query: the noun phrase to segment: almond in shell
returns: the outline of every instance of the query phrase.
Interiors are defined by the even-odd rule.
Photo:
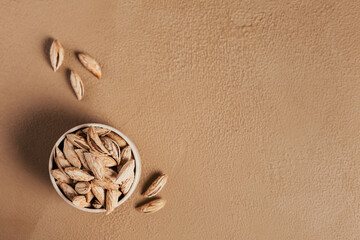
[[[58,40],[53,40],[52,44],[50,48],[50,59],[51,65],[55,73],[58,69],[59,69],[63,62],[64,58],[64,49]]]
[[[63,153],[59,148],[57,145],[55,148],[56,157],[57,156],[64,158],[65,158],[64,154]]]
[[[105,147],[113,158],[116,160],[118,166],[120,164],[121,156],[121,151],[119,146],[114,140],[109,137],[102,137],[101,139]]]
[[[122,137],[117,134],[113,132],[111,132],[107,134],[107,136],[114,140],[119,146],[120,147],[122,148],[126,146],[127,144],[127,143]]]
[[[99,79],[101,79],[102,71],[101,73],[101,68],[98,62],[93,58],[88,55],[83,53],[79,53],[78,56],[78,57],[80,61],[83,65],[85,67],[91,72]]]
[[[163,174],[157,178],[149,187],[144,194],[145,197],[148,198],[153,197],[158,194],[165,185],[167,181],[168,177],[168,175],[167,174]]]
[[[56,156],[54,160],[55,160],[56,165],[57,165],[59,170],[62,171],[66,176],[65,170],[64,172],[64,168],[69,167],[71,167],[71,165],[66,159],[59,156]]]
[[[90,190],[86,195],[85,193],[86,201],[90,203],[94,197],[94,195],[91,190],[90,188]]]
[[[71,70],[70,79],[71,84],[73,89],[76,96],[79,101],[83,99],[85,93],[84,92],[84,86],[80,76],[75,72],[76,71]]]
[[[54,159],[55,162],[58,167],[61,171],[65,173],[63,169],[63,168],[70,167],[71,165],[68,160],[66,160],[64,155],[60,149],[56,146],[55,150],[56,154],[55,158]]]
[[[58,181],[56,183],[61,189],[64,194],[71,200],[76,196],[78,195],[76,191],[69,185],[65,183]]]
[[[122,193],[125,195],[128,193],[134,181],[135,177],[134,173],[132,173],[132,175],[121,184],[120,188]]]
[[[66,159],[59,156],[56,156],[55,159],[55,163],[56,163],[58,167],[62,169],[63,168],[70,167],[71,165],[67,159],[66,161]]]
[[[109,180],[105,179],[95,179],[91,182],[95,185],[103,188],[104,189],[110,189],[117,190],[119,189],[119,185],[114,183]]]
[[[143,213],[153,213],[158,211],[164,207],[166,203],[166,200],[162,199],[156,199],[144,204],[137,208],[137,210]]]
[[[87,141],[90,148],[92,150],[96,152],[102,153],[103,154],[107,154],[108,156],[109,152],[108,151],[103,144],[99,136],[96,132],[95,127],[91,126],[88,131],[87,136]]]
[[[105,167],[111,167],[116,166],[118,165],[116,160],[109,156],[105,155],[100,155],[100,154],[95,157],[98,159],[98,160],[103,162]]]
[[[86,193],[90,192],[91,188],[91,186],[89,182],[78,182],[77,184],[76,182],[75,188],[76,192],[80,194],[88,194]]]
[[[131,159],[132,155],[132,151],[130,146],[126,146],[126,147],[122,149],[121,154],[121,160],[124,164],[125,163]]]
[[[78,157],[81,162],[82,165],[85,169],[90,170],[85,159],[84,154],[85,150],[83,149],[76,149],[74,150]]]
[[[105,178],[113,182],[117,181],[116,180],[117,172],[110,168],[105,168]]]
[[[96,178],[103,179],[105,174],[105,167],[103,162],[96,158],[93,154],[85,152],[84,155],[86,162],[88,166]]]
[[[73,134],[67,134],[66,137],[67,139],[70,143],[78,148],[86,150],[90,149],[89,148],[89,146],[86,140],[86,139],[79,135]]]
[[[90,207],[91,205],[90,203],[86,201],[86,197],[84,196],[75,196],[72,201],[72,203],[76,206],[84,208],[86,207]]]
[[[95,197],[99,202],[102,206],[104,206],[105,200],[105,190],[101,187],[96,185],[91,182],[91,190],[93,193]]]
[[[71,184],[72,182],[71,178],[62,171],[59,169],[53,169],[55,170],[51,170],[51,173],[54,178],[61,182],[68,183],[66,184]]]
[[[71,179],[79,181],[90,181],[95,178],[91,175],[86,171],[75,167],[69,167],[64,169],[66,173]]]
[[[74,150],[74,146],[66,139],[64,141],[64,153],[66,158],[74,167],[81,168],[81,162],[78,157]]]
[[[134,173],[135,164],[135,160],[131,160],[127,162],[126,162],[124,166],[123,165],[119,172],[116,178],[116,179],[115,183],[120,184],[120,185],[128,179],[131,178]]]
[[[111,131],[111,130],[100,127],[95,127],[95,129],[96,133],[100,136],[104,136],[110,133]],[[81,130],[86,136],[87,134],[89,129],[88,127]]]
[[[117,190],[109,189],[111,190],[107,190],[106,195],[106,215],[110,214],[115,208],[117,203],[118,197],[122,194]]]

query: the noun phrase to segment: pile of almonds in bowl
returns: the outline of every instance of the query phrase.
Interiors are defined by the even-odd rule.
[[[65,133],[56,143],[51,154],[49,162],[49,168],[51,180],[56,190],[63,199],[76,208],[89,212],[106,212],[107,215],[128,199],[135,189],[140,179],[141,165],[140,158],[136,148],[132,142],[118,130],[102,124],[83,124],[72,129]]]

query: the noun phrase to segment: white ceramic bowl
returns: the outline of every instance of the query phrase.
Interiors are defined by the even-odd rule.
[[[67,134],[74,132],[80,129],[92,126],[105,128],[110,130],[116,133],[124,139],[129,145],[132,149],[133,154],[135,161],[135,178],[133,184],[130,189],[128,193],[118,202],[117,207],[124,203],[133,193],[137,186],[139,182],[141,173],[141,162],[139,154],[137,149],[133,142],[120,131],[109,126],[103,124],[93,123],[85,123],[87,124],[82,124],[75,127],[71,129],[66,132],[58,139],[53,148],[50,155],[49,162],[49,173],[52,184],[54,188],[59,195],[62,199],[73,207],[86,212],[96,213],[101,212],[105,212],[105,209],[99,209],[83,208],[75,206],[61,191],[57,185],[54,177],[52,176],[50,171],[53,169],[55,149],[55,146],[58,146],[64,139]]]

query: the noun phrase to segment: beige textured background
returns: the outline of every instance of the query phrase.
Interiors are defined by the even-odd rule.
[[[0,164],[0,239],[282,239],[360,239],[360,109],[360,52],[360,1],[195,1],[47,1],[1,1],[0,6],[0,112]],[[143,161],[143,173],[139,187],[129,201],[109,216],[81,212],[70,207],[53,190],[47,173],[48,156],[52,145],[65,130],[83,122],[101,122],[119,128],[137,144]],[[160,195],[169,201],[162,211],[152,215],[143,215],[133,210],[143,199],[140,195],[144,183],[158,170],[170,174],[169,182]],[[65,62],[59,73],[53,73],[48,60],[49,38],[59,38],[66,50]],[[77,51],[84,51],[97,58],[103,68],[103,79],[99,81],[83,68],[73,53]],[[76,100],[68,81],[68,66],[77,71],[85,81],[86,97],[81,103]]]

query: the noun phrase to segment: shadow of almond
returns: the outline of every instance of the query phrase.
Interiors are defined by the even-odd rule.
[[[149,187],[155,180],[158,177],[162,174],[160,171],[156,171],[152,173],[151,173],[149,178],[144,182],[141,192],[141,194],[144,194],[145,192]]]
[[[74,51],[74,57],[75,55],[76,59],[80,61],[78,57],[79,54],[84,52],[77,50]]]
[[[50,60],[50,48],[53,41],[53,38],[49,37],[47,37],[43,40],[42,45],[43,51],[43,55],[45,59],[49,65],[49,66],[52,70],[52,68]]]
[[[22,115],[16,125],[16,129],[10,129],[10,135],[14,145],[16,146],[23,166],[34,174],[34,176],[45,182],[49,183],[48,164],[50,153],[55,143],[62,134],[73,127],[83,123],[94,122],[99,122],[97,119],[84,112],[78,112],[53,104],[56,106],[50,107],[37,106]],[[52,104],[47,104],[48,106]]]

